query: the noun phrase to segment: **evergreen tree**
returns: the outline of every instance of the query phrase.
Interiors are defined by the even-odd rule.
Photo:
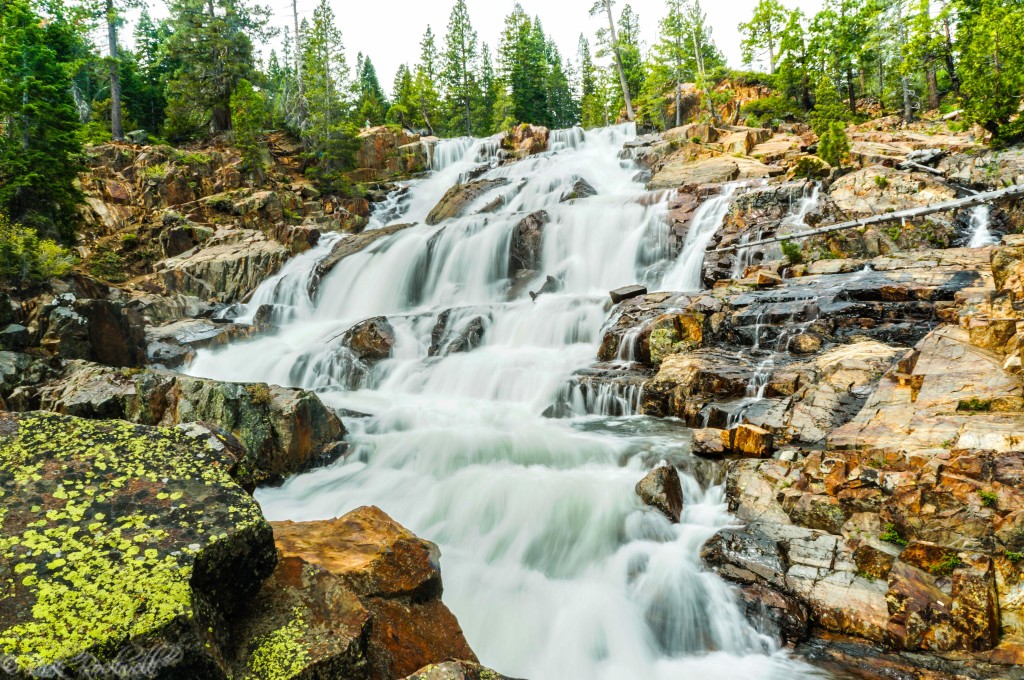
[[[1024,86],[1024,5],[1018,0],[958,0],[962,17],[957,39],[962,56],[959,68],[965,111],[969,120],[984,127],[1000,141],[1006,143],[1024,138],[1024,119],[1019,114]]]
[[[377,76],[375,67],[368,56],[364,58],[359,54],[356,78],[357,97],[356,108],[357,123],[367,122],[373,126],[379,125],[385,122],[388,106],[387,100]]]
[[[819,137],[819,146],[818,155],[831,165],[839,165],[849,153],[849,143],[845,133],[845,124],[848,114],[831,79],[827,76],[822,78],[816,91],[815,109],[810,116],[810,123],[814,131]]]
[[[810,58],[804,25],[804,16],[801,10],[797,9],[790,12],[785,26],[780,36],[779,51],[778,83],[785,96],[799,100],[805,111],[811,109],[810,84]]]
[[[516,124],[526,122],[540,124],[546,118],[545,83],[547,72],[546,40],[539,22],[532,21],[526,14],[520,4],[516,2],[511,13],[506,17],[498,52],[498,70],[501,86],[497,100],[495,120],[501,130]]]
[[[413,77],[408,65],[402,63],[397,70],[392,92],[392,103],[387,115],[387,122],[398,124],[407,129],[417,128],[417,107]]]
[[[770,74],[776,72],[776,57],[777,49],[781,40],[781,34],[789,18],[789,14],[778,0],[760,0],[750,21],[739,24],[739,30],[744,37],[741,45],[744,59],[747,64],[752,64],[759,54],[767,54]]]
[[[603,99],[599,90],[599,75],[593,61],[589,43],[585,36],[581,34],[579,39],[577,56],[578,64],[581,125],[586,129],[598,127],[606,123]]]
[[[206,126],[213,134],[231,129],[230,96],[241,79],[257,79],[253,54],[253,38],[268,38],[267,10],[245,4],[245,0],[169,0],[171,33],[166,44],[167,54],[180,64],[167,83],[168,117],[169,133],[176,137],[188,137]]]
[[[608,26],[598,31],[597,38],[600,48],[597,53],[598,57],[611,56],[619,78],[628,121],[635,120],[635,115],[630,94],[630,89],[612,11],[614,0],[597,0],[590,10],[591,16],[595,16],[599,14],[604,14],[607,20]]]
[[[245,170],[261,175],[264,169],[261,138],[266,118],[266,103],[262,96],[256,91],[248,80],[242,79],[236,87],[231,99],[232,118],[234,125],[233,133],[235,145],[242,155],[242,165]]]
[[[490,49],[486,42],[481,45],[480,90],[480,95],[474,106],[473,113],[473,129],[477,135],[489,135],[495,133],[494,122],[494,110],[498,97],[499,84],[493,64]]]
[[[37,14],[28,0],[8,0],[0,5],[0,94],[0,212],[44,234],[55,234],[68,243],[74,239],[75,208],[81,197],[75,186],[78,172],[84,169],[78,135],[80,124],[74,104],[69,73],[72,69],[68,59],[83,39],[62,13],[63,6],[54,1],[46,18]]]
[[[416,68],[414,80],[414,94],[417,111],[420,119],[430,135],[435,135],[440,131],[439,124],[440,95],[437,87],[439,71],[439,56],[434,35],[429,25],[421,42],[421,52],[420,61]]]
[[[622,62],[631,99],[635,99],[639,94],[645,80],[646,75],[641,50],[639,16],[635,13],[630,5],[626,3],[619,18],[618,29],[619,52]]]
[[[668,14],[661,20],[659,40],[654,49],[654,62],[670,80],[674,89],[675,121],[676,128],[682,124],[681,98],[682,86],[693,75],[687,73],[685,68],[692,52],[687,46],[688,39],[683,12],[683,0],[666,0]],[[660,81],[665,77],[661,77],[657,88],[662,89]]]
[[[143,9],[135,28],[134,36],[135,50],[133,55],[138,71],[140,82],[138,93],[129,100],[132,116],[144,128],[152,132],[160,132],[164,123],[166,106],[165,89],[167,77],[178,67],[167,58],[164,48],[170,34],[170,29],[166,21],[154,22],[147,9]]]
[[[473,133],[473,105],[481,96],[479,81],[475,71],[478,58],[477,33],[472,26],[465,0],[457,0],[450,16],[441,65],[441,76],[444,86],[449,111],[461,120],[461,128],[471,137]]]
[[[350,92],[349,73],[341,32],[336,28],[338,21],[328,0],[320,0],[314,11],[312,19],[302,31],[302,70],[303,96],[307,114],[301,132],[306,149],[307,173],[325,189],[331,191],[347,192],[350,186],[343,172],[351,167],[353,154],[357,145],[357,128],[350,122],[351,102],[345,96]]]
[[[103,4],[99,8],[107,29],[109,81],[111,105],[111,133],[114,140],[120,141],[124,139],[120,53],[118,39],[118,29],[123,20],[123,12],[137,8],[142,4],[142,0],[103,0]]]

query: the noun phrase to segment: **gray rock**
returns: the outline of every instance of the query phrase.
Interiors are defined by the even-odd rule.
[[[0,349],[11,351],[18,351],[26,348],[29,344],[29,334],[28,329],[21,325],[12,323],[0,329]]]
[[[648,290],[645,286],[639,285],[632,285],[612,290],[609,294],[613,303],[618,304],[626,300],[642,296],[647,294]]]

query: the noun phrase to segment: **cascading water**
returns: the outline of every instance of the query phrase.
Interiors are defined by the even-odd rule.
[[[662,288],[666,290],[689,292],[702,290],[703,286],[703,266],[706,248],[721,225],[728,210],[733,196],[740,185],[735,183],[724,186],[721,194],[704,202],[694,216],[681,254],[662,282]]]
[[[593,362],[607,314],[607,290],[640,281],[654,288],[699,287],[700,262],[693,265],[726,209],[730,192],[712,202],[706,223],[664,282],[658,281],[667,264],[667,200],[631,180],[636,168],[617,153],[634,132],[631,126],[584,133],[578,130],[552,134],[552,151],[502,167],[489,164],[498,147],[492,140],[438,142],[433,151],[434,175],[409,184],[397,222],[421,222],[443,193],[470,169],[489,163],[482,177],[509,181],[479,199],[479,206],[504,197],[497,211],[447,220],[435,227],[417,226],[383,237],[324,276],[313,299],[306,293],[315,263],[331,251],[331,238],[264,285],[253,300],[289,309],[278,318],[288,320],[276,334],[219,350],[200,352],[189,372],[225,380],[260,381],[314,388],[334,407],[373,415],[348,419],[351,449],[346,459],[257,494],[271,519],[313,520],[335,516],[370,503],[442,548],[446,600],[482,661],[506,674],[540,680],[666,680],[692,676],[792,679],[816,674],[790,658],[746,622],[730,586],[702,568],[698,550],[709,537],[731,523],[721,487],[704,488],[693,478],[683,474],[686,506],[679,526],[644,508],[632,489],[648,468],[661,460],[684,461],[677,424],[649,419],[592,416],[561,419],[542,418],[573,372]],[[366,366],[339,345],[339,337],[356,323],[385,315],[396,333],[392,358]],[[511,281],[510,244],[517,223],[535,211],[546,211],[541,261],[534,272]],[[432,331],[443,315],[447,329],[476,328],[480,338],[471,351],[428,357]],[[559,198],[582,177],[598,195],[565,204]],[[552,279],[556,290],[528,296]]]
[[[971,212],[970,222],[971,230],[971,235],[969,243],[969,247],[973,248],[986,247],[999,243],[999,239],[991,232],[990,228],[991,206],[987,205],[982,205],[974,208]]]

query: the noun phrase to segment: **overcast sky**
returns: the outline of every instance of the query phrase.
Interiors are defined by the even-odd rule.
[[[355,64],[356,53],[363,52],[371,57],[385,91],[390,94],[395,72],[401,63],[415,63],[419,54],[419,41],[429,23],[438,37],[438,49],[442,47],[453,0],[331,0],[342,31],[351,67]],[[563,56],[575,59],[578,37],[583,32],[592,42],[601,22],[587,13],[594,0],[518,0],[529,15],[539,16],[546,32],[555,39]],[[741,68],[740,39],[736,25],[749,19],[757,0],[702,0],[716,42],[732,67]],[[515,0],[467,0],[470,17],[481,39],[495,50],[505,17],[512,9]],[[645,49],[656,41],[658,22],[666,12],[664,0],[631,0],[630,4],[640,17]],[[274,13],[273,23],[279,26],[292,26],[292,0],[263,0]],[[821,8],[824,0],[783,0],[784,5],[801,8],[811,16]],[[317,0],[297,0],[300,19],[311,16]],[[156,17],[167,13],[161,3],[151,3],[151,11]],[[619,0],[615,6],[616,14],[625,3]]]

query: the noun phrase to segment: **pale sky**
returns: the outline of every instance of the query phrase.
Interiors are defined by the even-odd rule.
[[[390,95],[395,72],[401,63],[415,64],[419,54],[419,43],[428,23],[433,28],[440,50],[454,0],[383,0],[379,3],[365,0],[331,0],[335,13],[339,17],[350,66],[354,66],[357,52],[371,56],[384,90]],[[575,59],[578,36],[583,32],[594,45],[594,36],[601,23],[588,15],[594,0],[518,0],[529,15],[540,17],[546,33],[554,38],[564,58]],[[757,0],[702,0],[715,41],[732,67],[742,68],[738,23],[749,19]],[[515,0],[466,0],[471,19],[481,41],[486,41],[495,52],[504,18],[511,10]],[[666,12],[664,0],[630,0],[631,5],[640,18],[645,51],[656,41],[658,23]],[[291,0],[263,0],[273,11],[273,23],[280,27],[293,25]],[[824,0],[781,0],[788,7],[800,7],[809,17],[820,10]],[[310,17],[318,0],[298,0],[299,18]],[[167,13],[162,3],[152,2],[149,11],[155,16],[163,16]],[[625,3],[619,0],[615,6],[616,16]]]

